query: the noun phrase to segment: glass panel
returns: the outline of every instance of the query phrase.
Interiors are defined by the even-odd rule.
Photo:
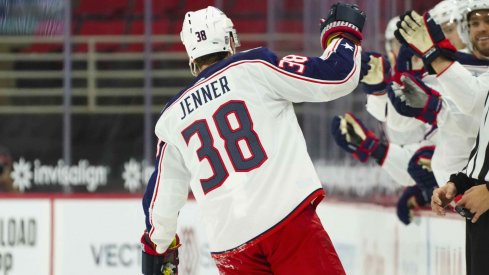
[[[40,191],[81,192],[142,192],[152,165],[144,162],[145,69],[144,0],[106,0],[102,6],[98,0],[72,1],[72,107],[71,112],[72,156],[70,167],[62,161],[63,154],[63,38],[64,0],[2,0],[0,4],[0,103],[0,162],[8,149],[14,164],[23,167],[16,175],[18,189],[25,192]],[[196,1],[186,0],[151,0],[151,26],[153,34],[150,39],[151,87],[150,125],[151,143],[155,143],[153,127],[164,104],[192,80],[188,66],[188,59],[179,36],[184,15],[187,11],[200,9],[212,5],[219,7],[233,20],[242,44],[241,51],[263,45],[269,47],[280,57],[290,54],[316,56],[321,53],[319,42],[319,18],[326,16],[331,5],[338,1],[326,0],[235,0],[231,1],[215,0]],[[392,182],[382,174],[378,166],[364,166],[341,150],[332,139],[329,128],[333,116],[353,112],[379,135],[383,135],[380,124],[365,111],[366,96],[359,88],[353,94],[333,102],[317,104],[297,104],[296,109],[311,155],[330,193],[342,194],[346,189],[336,188],[348,181],[369,185],[381,184],[384,192],[392,192]],[[384,29],[389,19],[412,7],[421,11],[434,5],[438,1],[401,1],[374,0],[370,1],[356,1],[367,13],[367,22],[364,29],[364,50],[384,51]],[[354,178],[352,171],[363,171],[369,168],[368,177]],[[379,187],[375,186],[359,192],[364,195],[371,191],[378,191]],[[329,173],[338,167],[345,172]]]
[[[6,185],[13,185],[17,191],[25,192],[36,191],[56,191],[61,190],[60,186],[51,183],[51,179],[39,180],[41,171],[48,165],[54,167],[62,155],[62,116],[61,112],[62,96],[62,58],[61,54],[62,44],[63,20],[64,0],[24,1],[15,0],[7,1],[0,1],[0,122],[0,168],[1,174],[10,172],[10,176],[0,176],[0,191],[7,189]],[[48,51],[56,53],[52,56],[44,56],[40,54]],[[56,174],[52,168],[52,175]]]

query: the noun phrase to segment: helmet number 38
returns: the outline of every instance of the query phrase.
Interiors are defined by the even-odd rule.
[[[207,38],[206,34],[204,30],[200,30],[202,31],[195,32],[195,33],[197,37],[197,42],[203,41],[207,39]]]

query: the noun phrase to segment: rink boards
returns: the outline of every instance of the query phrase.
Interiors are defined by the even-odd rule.
[[[126,275],[140,274],[140,254],[139,239],[144,227],[144,220],[140,198],[136,196],[116,195],[99,196],[56,196],[0,197],[0,274],[19,275],[31,274],[46,275]],[[456,275],[465,274],[464,248],[465,242],[465,221],[454,214],[442,218],[434,216],[428,211],[423,211],[411,226],[405,226],[396,219],[395,208],[364,204],[325,201],[318,206],[318,213],[335,246],[348,274],[357,275]],[[208,253],[208,244],[200,223],[201,218],[195,201],[189,201],[180,213],[179,234],[182,240],[180,274],[212,275],[218,274]]]

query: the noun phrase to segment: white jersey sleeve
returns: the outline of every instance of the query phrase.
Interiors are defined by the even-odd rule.
[[[278,68],[283,69],[280,73],[269,74],[270,68],[265,66],[259,66],[253,74],[262,75],[266,75],[269,85],[275,93],[274,99],[284,99],[288,101],[296,103],[305,102],[323,102],[333,100],[351,93],[358,86],[360,74],[360,70],[359,66],[361,57],[361,47],[355,45],[345,39],[337,39],[328,46],[321,57],[305,57],[294,55],[287,55],[278,62]]]
[[[484,105],[489,94],[489,71],[476,77],[467,69],[458,62],[455,62],[438,76],[439,81],[443,88],[443,95],[449,96],[457,106],[462,113],[474,116],[481,116],[483,111]]]
[[[449,67],[445,72],[436,77],[431,77],[423,79],[430,87],[438,91],[442,96],[443,104],[438,116],[438,138],[436,148],[432,160],[432,168],[439,185],[443,185],[448,181],[451,174],[461,171],[467,164],[470,154],[475,142],[481,119],[482,109],[478,111],[475,110],[483,107],[484,99],[481,99],[481,91],[482,83],[477,87],[477,81],[474,82],[476,72],[470,70],[470,66],[465,67],[456,62]],[[476,69],[480,70],[480,66]]]
[[[386,121],[387,111],[387,104],[389,100],[386,93],[382,95],[367,95],[367,97],[366,110],[375,118],[379,121],[384,122]]]
[[[151,239],[156,245],[156,252],[163,253],[169,246],[176,234],[178,213],[185,203],[188,196],[190,179],[190,175],[185,166],[182,157],[175,146],[159,143],[157,159],[155,165],[155,171],[151,177],[143,200],[143,204],[146,212],[146,220],[148,233]]]
[[[395,181],[400,185],[405,186],[410,186],[415,184],[415,181],[412,179],[407,170],[409,161],[415,150],[413,150],[409,147],[404,147],[393,143],[389,143],[388,151],[383,162],[381,166],[384,171]]]

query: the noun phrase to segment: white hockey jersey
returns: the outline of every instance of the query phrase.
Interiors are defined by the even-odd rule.
[[[487,71],[489,63],[484,60],[476,59],[473,55],[459,52],[456,57],[463,66],[459,64],[449,70],[447,74],[443,73],[443,81],[438,81],[436,77],[431,75],[426,76],[422,79],[428,85],[442,94],[443,102],[443,107],[438,116],[438,129],[434,132],[426,132],[428,138],[417,145],[411,144],[401,147],[395,145],[390,148],[382,166],[398,183],[403,184],[407,183],[409,179],[401,171],[407,167],[408,157],[412,149],[436,143],[436,149],[431,162],[434,174],[439,185],[445,184],[451,174],[459,171],[465,167],[476,138],[481,116],[474,116],[474,112],[468,113],[460,109],[471,104],[472,108],[481,112],[484,100],[474,96],[472,92],[467,92],[468,88],[465,81],[461,81],[461,76],[466,77],[467,75],[475,76]],[[409,139],[419,139],[424,129],[429,130],[429,125],[413,118],[405,117],[397,113],[385,95],[379,97],[369,96],[367,110],[381,121],[385,121],[387,128],[404,135]],[[457,77],[454,76],[461,71],[458,66],[465,67],[464,72]],[[475,102],[480,105],[474,107]],[[453,98],[454,94],[458,98]]]
[[[489,70],[486,68],[483,74],[476,76],[458,63],[453,63],[450,67],[438,76],[439,82],[444,88],[444,92],[452,98],[460,111],[473,119],[473,123],[478,122],[478,131],[476,139],[468,158],[468,162],[463,169],[458,170],[463,172],[471,178],[478,179],[485,181],[489,181],[488,173],[489,169],[489,156],[488,152],[489,138],[489,127],[487,123],[487,118],[489,110],[489,106],[487,103],[489,96]]]
[[[155,133],[162,142],[155,171],[149,184],[143,201],[147,229],[159,252],[164,251],[175,234],[178,212],[185,202],[189,185],[202,212],[211,251],[215,253],[225,252],[259,240],[281,225],[310,203],[318,203],[323,195],[322,187],[306,149],[305,141],[297,120],[292,102],[320,102],[333,100],[346,95],[355,89],[359,81],[361,48],[345,39],[337,39],[325,51],[321,57],[306,57],[291,55],[279,59],[267,49],[260,48],[237,54],[207,68],[197,76],[195,82],[175,96],[166,106],[156,125]]]
[[[459,171],[467,164],[470,152],[475,142],[480,120],[480,116],[474,116],[466,114],[460,110],[458,105],[463,103],[472,100],[468,93],[466,99],[459,103],[464,95],[459,95],[459,98],[453,98],[451,93],[445,91],[448,85],[440,83],[436,77],[432,75],[428,75],[422,79],[427,85],[441,93],[443,101],[443,107],[438,115],[438,129],[436,135],[431,139],[436,145],[436,149],[431,162],[433,171],[435,175],[437,182],[440,186],[444,184],[448,181],[450,175]],[[471,76],[477,75],[487,70],[489,63],[486,61],[477,59],[472,55],[458,52],[457,58],[469,72]],[[397,129],[404,127],[408,130],[413,128],[417,124],[421,124],[422,122],[413,118],[400,116],[393,108],[394,112],[389,112],[388,124]],[[454,87],[460,88],[460,85]],[[466,86],[463,91],[467,90]]]

